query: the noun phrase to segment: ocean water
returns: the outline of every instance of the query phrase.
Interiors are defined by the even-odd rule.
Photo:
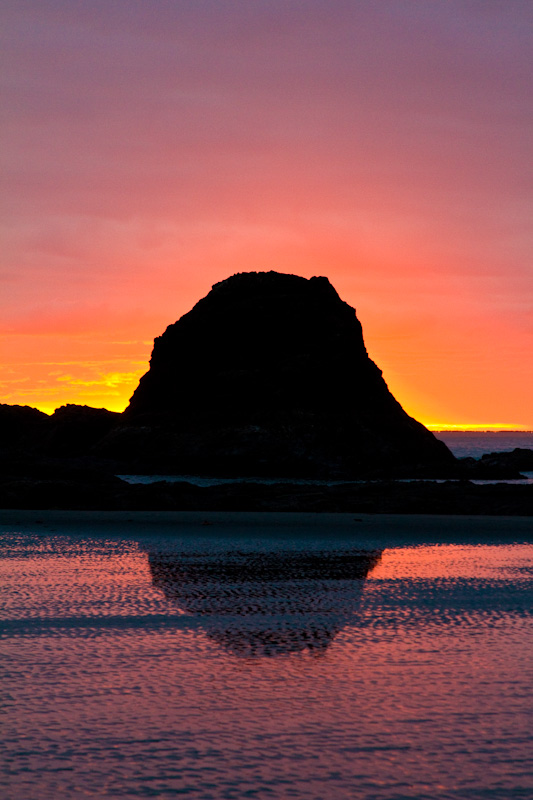
[[[478,458],[486,453],[511,451],[516,448],[533,449],[533,431],[434,431],[435,436],[444,442],[457,457],[469,457]]]
[[[12,520],[5,514],[0,526],[1,662],[3,701],[0,794],[6,800],[157,798],[276,798],[392,800],[419,798],[508,800],[533,797],[533,525],[528,519],[477,520],[299,515],[213,515],[115,515],[113,523],[89,514],[81,524],[67,514],[41,520],[29,512]]]

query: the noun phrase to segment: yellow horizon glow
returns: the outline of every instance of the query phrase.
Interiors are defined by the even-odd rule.
[[[50,416],[58,409],[67,405],[85,406],[93,408],[103,409],[118,413],[122,413],[128,405],[129,399],[125,404],[121,401],[105,403],[105,405],[79,401],[79,402],[66,401],[60,405],[48,403],[43,403],[33,404],[30,406]],[[12,405],[29,405],[20,403]]]
[[[465,423],[461,424],[443,423],[430,423],[422,422],[431,432],[451,432],[455,431],[462,432],[506,432],[510,431],[523,432],[531,432],[528,427],[515,424],[507,424],[503,423],[493,424],[477,424]]]
[[[12,405],[28,405],[49,415],[62,406],[70,404],[102,408],[119,413],[124,411],[142,376],[149,368],[152,331],[134,331],[132,323],[114,330],[107,329],[98,336],[92,333],[69,336],[68,331],[41,336],[37,332],[32,335],[5,335],[2,339],[6,356],[1,370],[0,389],[1,402]],[[509,409],[510,421],[503,421],[505,409],[485,407],[480,392],[470,385],[466,387],[454,380],[445,385],[441,373],[442,360],[433,358],[428,366],[411,348],[394,349],[394,341],[374,335],[377,323],[373,318],[369,337],[369,351],[382,370],[389,389],[408,414],[432,431],[532,431],[532,422],[525,413],[520,420],[515,408]],[[150,326],[155,333],[165,328],[161,321]],[[518,370],[513,370],[513,375],[506,375],[506,387]],[[508,390],[507,395],[522,398],[522,394]],[[484,393],[493,401],[494,393]],[[439,364],[439,370],[435,371],[434,363]]]
[[[414,417],[429,430],[434,433],[443,432],[485,432],[489,433],[498,432],[533,432],[530,427],[513,423],[470,423],[428,422],[421,418]],[[88,405],[92,407],[104,408],[112,412],[122,413],[129,404],[129,396],[126,401],[119,399],[115,402],[108,402],[104,405],[93,406],[89,403],[78,402],[70,404],[79,405]],[[34,404],[32,407],[37,409],[48,415],[51,415],[59,408],[70,403],[66,402],[58,406],[52,403],[44,403]]]

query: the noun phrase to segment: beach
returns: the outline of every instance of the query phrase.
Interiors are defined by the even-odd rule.
[[[0,788],[6,800],[92,797],[107,800],[184,795],[195,800],[229,800],[240,797],[387,800],[392,797],[491,800],[526,798],[533,791],[531,755],[531,653],[533,645],[533,527],[531,517],[508,517],[284,513],[32,511],[0,511],[0,579],[4,749],[0,762]]]

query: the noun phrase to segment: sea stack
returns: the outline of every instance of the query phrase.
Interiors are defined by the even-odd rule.
[[[456,461],[450,451],[418,422],[408,415],[389,391],[380,370],[368,356],[355,310],[340,299],[327,277],[304,278],[290,274],[251,272],[237,274],[213,286],[209,294],[155,340],[149,371],[142,378],[123,417],[129,428],[143,429],[137,440],[145,458],[162,459],[170,470],[208,475],[353,478],[380,475],[422,474],[429,469],[438,473]]]

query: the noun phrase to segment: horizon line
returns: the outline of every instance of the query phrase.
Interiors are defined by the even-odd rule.
[[[499,423],[500,424],[474,424],[468,423],[462,424],[440,423],[423,423],[426,428],[432,432],[478,432],[482,433],[511,432],[525,432],[523,433],[533,432],[531,428],[523,425]]]

